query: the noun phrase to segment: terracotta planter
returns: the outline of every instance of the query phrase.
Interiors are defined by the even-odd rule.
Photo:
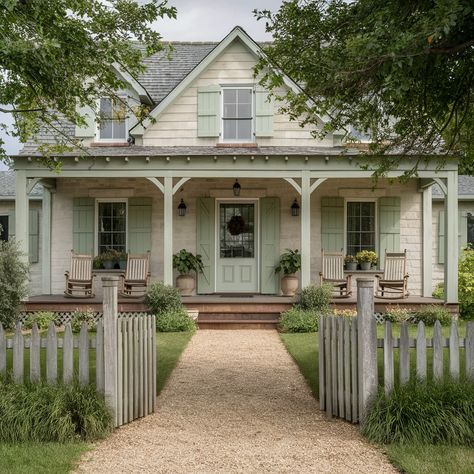
[[[180,292],[182,296],[188,296],[192,295],[195,288],[195,280],[193,276],[189,275],[179,275],[176,279],[176,286]]]
[[[296,293],[298,289],[299,283],[298,279],[296,276],[292,275],[287,275],[281,278],[281,289],[283,296],[295,296]]]

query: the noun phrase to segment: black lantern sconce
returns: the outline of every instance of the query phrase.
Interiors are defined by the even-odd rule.
[[[291,214],[294,218],[295,217],[299,216],[300,210],[300,206],[298,203],[297,199],[295,197],[295,199],[291,206]]]
[[[233,186],[233,192],[234,196],[238,197],[240,194],[241,189],[241,185],[239,184],[237,178]]]
[[[183,217],[184,217],[186,213],[187,207],[183,199],[182,198],[178,206],[178,216]]]

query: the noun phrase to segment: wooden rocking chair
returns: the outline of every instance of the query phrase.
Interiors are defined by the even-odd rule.
[[[125,297],[143,297],[148,287],[150,276],[149,267],[150,251],[145,254],[140,254],[134,255],[128,254],[126,270],[124,275],[122,275],[122,288],[121,295]]]
[[[344,252],[329,252],[325,253],[323,249],[321,253],[322,257],[322,270],[320,273],[320,284],[331,284],[333,287],[333,298],[347,298],[352,294],[351,285],[351,275],[344,276]]]
[[[66,283],[65,296],[69,297],[86,298],[92,298],[95,296],[93,292],[93,279],[95,276],[92,272],[93,266],[92,255],[79,254],[75,254],[73,250],[71,250],[71,264],[70,271],[65,271]]]
[[[400,299],[409,296],[409,293],[407,289],[407,283],[409,275],[406,272],[406,249],[404,252],[396,253],[385,251],[385,256],[384,271],[383,275],[376,275],[378,282],[378,287],[376,291],[376,296],[380,298],[393,299]]]

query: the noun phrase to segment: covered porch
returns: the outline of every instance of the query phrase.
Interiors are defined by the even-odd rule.
[[[70,189],[74,188],[76,197],[114,200],[143,195],[145,188],[152,199],[151,222],[152,280],[162,280],[167,284],[174,285],[172,254],[183,248],[202,254],[209,253],[206,272],[198,284],[199,293],[228,292],[216,285],[218,241],[216,215],[211,215],[206,226],[197,222],[198,196],[217,201],[236,201],[231,187],[237,178],[242,188],[239,199],[261,203],[262,199],[274,196],[281,200],[278,240],[267,246],[270,236],[262,243],[263,226],[256,238],[255,249],[260,255],[256,271],[257,279],[256,294],[279,295],[278,281],[274,276],[275,259],[286,247],[299,248],[302,258],[302,267],[299,275],[301,288],[318,281],[321,248],[346,248],[345,232],[335,236],[335,230],[321,208],[325,196],[345,202],[351,199],[367,200],[373,191],[372,171],[359,167],[357,154],[343,153],[339,150],[285,150],[273,147],[248,149],[211,147],[205,150],[187,149],[188,155],[175,147],[161,150],[134,146],[132,150],[98,149],[96,157],[62,156],[62,172],[57,175],[46,169],[33,157],[15,157],[17,196],[16,236],[26,252],[27,247],[28,211],[27,191],[38,182],[44,185],[45,193],[42,224],[43,242],[42,254],[43,294],[53,295],[61,292],[63,273],[68,267],[68,253],[77,243],[64,234],[70,232],[80,242],[82,237],[66,214],[80,213],[81,209],[73,208]],[[419,171],[419,179],[412,179],[405,189],[401,184],[391,188],[385,183],[374,195],[376,199],[399,196],[403,203],[409,193],[413,198],[401,211],[405,220],[397,241],[400,250],[408,247],[412,269],[409,289],[414,298],[431,298],[432,288],[432,237],[431,184],[438,183],[445,194],[446,220],[445,244],[446,250],[445,279],[445,297],[448,304],[457,304],[457,232],[456,165],[449,163],[445,170],[437,171],[434,163]],[[299,217],[291,218],[290,205],[296,199],[300,208]],[[408,160],[400,169],[389,174],[389,179],[399,176],[411,166]],[[179,216],[177,211],[182,198],[187,205],[188,216]],[[208,247],[198,238],[200,229],[208,234]],[[86,236],[93,239],[85,244],[95,251],[94,236]],[[265,275],[274,287],[265,289]],[[382,243],[378,242],[378,254],[383,255]],[[266,261],[263,255],[270,250],[271,255]],[[339,304],[352,304],[348,298]],[[331,215],[331,206],[327,206],[327,215]],[[404,305],[408,299],[396,301]],[[241,293],[243,288],[237,287],[236,292]],[[63,235],[57,235],[60,227]]]

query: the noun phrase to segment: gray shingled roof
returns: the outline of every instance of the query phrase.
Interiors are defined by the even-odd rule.
[[[462,200],[462,196],[474,196],[474,176],[460,175],[458,178],[458,195]],[[433,185],[432,190],[433,198],[438,199],[443,198],[443,194],[441,190],[438,185]]]
[[[0,171],[0,200],[3,198],[12,199],[15,195],[15,175],[13,171]],[[36,185],[30,194],[30,198],[41,198],[42,194],[42,186]]]

